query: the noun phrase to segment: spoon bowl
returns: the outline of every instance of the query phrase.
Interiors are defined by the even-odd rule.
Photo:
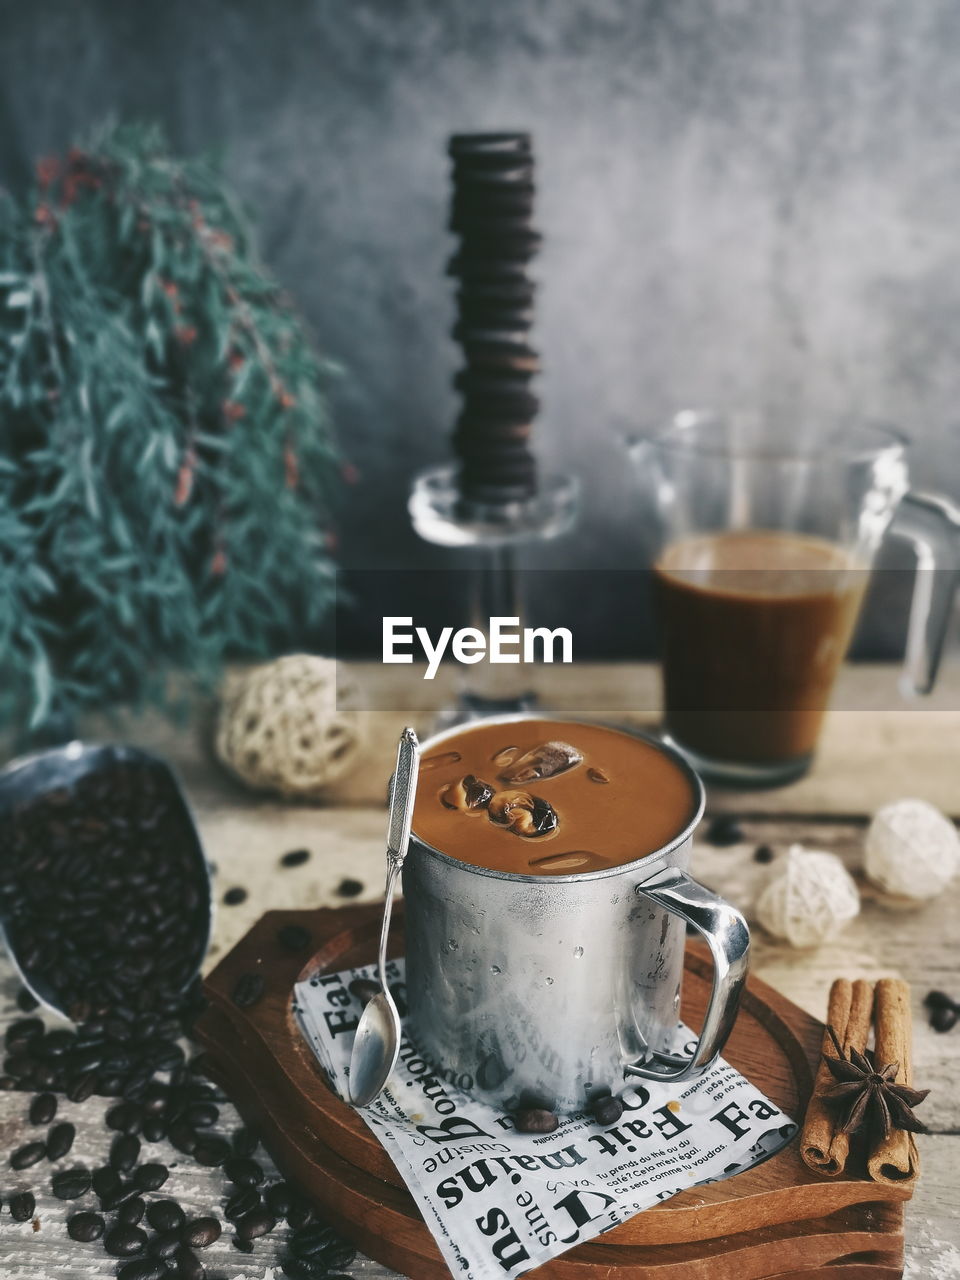
[[[401,1031],[398,1010],[388,990],[384,989],[377,993],[366,1005],[356,1032],[351,1058],[350,1077],[351,1100],[355,1106],[366,1106],[378,1096],[394,1068],[398,1057]]]

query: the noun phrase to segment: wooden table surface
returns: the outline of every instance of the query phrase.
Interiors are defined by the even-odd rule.
[[[273,907],[337,905],[337,887],[346,876],[365,885],[356,901],[377,901],[382,891],[385,786],[400,726],[409,720],[426,733],[435,709],[451,696],[449,672],[428,685],[408,666],[401,673],[366,664],[354,668],[371,706],[397,705],[397,687],[403,689],[406,711],[364,711],[369,742],[360,765],[323,806],[290,805],[252,795],[226,776],[209,754],[211,711],[202,707],[186,727],[155,716],[93,721],[81,727],[88,739],[132,742],[163,755],[176,767],[192,802],[209,857],[216,866],[215,901],[237,884],[249,890],[244,904],[218,907],[208,969],[265,910]],[[771,870],[752,859],[758,843],[784,849],[794,841],[835,852],[857,873],[867,818],[883,802],[919,795],[960,819],[960,670],[948,669],[934,698],[905,705],[898,699],[896,672],[890,667],[858,666],[845,669],[816,763],[808,777],[788,788],[762,792],[708,792],[708,812],[736,812],[746,835],[742,844],[721,849],[696,841],[694,873],[751,915],[753,901]],[[960,1089],[960,1028],[941,1036],[928,1027],[920,1004],[928,989],[942,988],[960,997],[960,879],[935,900],[911,911],[893,909],[865,885],[863,909],[838,940],[815,951],[794,951],[756,932],[754,972],[820,1018],[825,1012],[827,990],[834,976],[902,976],[913,986],[916,1082],[933,1090],[921,1113],[932,1132],[920,1138],[923,1176],[907,1212],[907,1276],[912,1280],[960,1280]],[[115,1274],[100,1245],[75,1245],[62,1229],[66,1207],[49,1194],[49,1165],[17,1175],[7,1167],[0,1183],[2,1198],[22,1186],[37,1187],[39,1230],[12,1222],[5,1207],[0,1232],[1,1280],[67,1280]],[[619,664],[542,669],[541,697],[557,713],[592,714],[627,704],[639,722],[656,720],[657,674],[649,666]],[[279,1228],[246,1257],[232,1249],[228,1232],[206,1253],[207,1274],[238,1280],[276,1280],[285,1229]],[[223,1174],[184,1162],[175,1166],[165,1190],[191,1208],[217,1214],[226,1199]],[[77,1124],[74,1162],[97,1166],[110,1145],[102,1121],[106,1101],[94,1098],[80,1105],[61,1102],[60,1114]],[[0,1092],[0,1150],[9,1151],[27,1140],[27,1094]],[[16,1018],[14,974],[5,958],[0,961],[0,1019]],[[310,861],[293,870],[279,867],[280,855],[300,846],[312,850]],[[350,1274],[380,1280],[392,1273],[359,1258]],[[177,1162],[177,1152],[163,1144],[150,1148],[150,1158]]]

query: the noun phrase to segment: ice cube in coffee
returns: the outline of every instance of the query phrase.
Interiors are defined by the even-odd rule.
[[[539,876],[581,874],[631,862],[658,850],[688,824],[696,804],[694,787],[682,766],[651,743],[621,730],[586,723],[527,719],[506,723],[480,722],[446,738],[424,758],[413,823],[418,838],[451,857],[496,871]]]

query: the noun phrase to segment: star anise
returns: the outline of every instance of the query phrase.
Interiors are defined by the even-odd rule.
[[[918,1090],[895,1082],[900,1063],[885,1064],[878,1069],[866,1055],[851,1047],[846,1055],[834,1029],[828,1026],[827,1030],[837,1051],[837,1058],[824,1054],[823,1059],[831,1073],[838,1082],[824,1091],[825,1099],[843,1109],[842,1122],[837,1132],[843,1134],[854,1133],[865,1127],[875,1133],[879,1130],[885,1140],[893,1128],[918,1133],[927,1131],[911,1110],[928,1096],[929,1090]]]

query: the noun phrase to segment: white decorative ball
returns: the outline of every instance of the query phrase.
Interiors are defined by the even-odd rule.
[[[757,919],[770,933],[796,947],[815,947],[838,933],[846,923],[859,913],[860,897],[855,883],[838,857],[828,852],[805,849],[798,844],[789,848],[783,868],[761,893],[756,905]]]
[[[868,877],[888,893],[920,901],[937,895],[960,869],[960,837],[953,823],[934,806],[920,799],[908,798],[886,805],[874,815],[865,837],[865,869]]]
[[[345,680],[333,659],[294,654],[263,665],[236,679],[227,688],[220,708],[215,743],[218,759],[253,789],[278,792],[286,797],[306,799],[319,798],[325,788],[348,772],[359,759],[364,743],[363,723],[354,705],[355,687]]]

